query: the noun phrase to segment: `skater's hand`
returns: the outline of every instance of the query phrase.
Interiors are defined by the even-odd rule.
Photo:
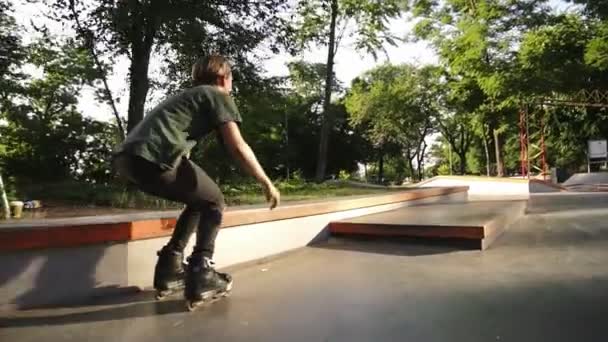
[[[280,194],[279,192],[271,182],[267,182],[263,187],[267,202],[271,203],[270,204],[270,208],[271,210],[278,206],[280,202]]]

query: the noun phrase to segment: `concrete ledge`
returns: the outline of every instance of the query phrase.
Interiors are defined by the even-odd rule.
[[[469,241],[471,246],[483,250],[489,247],[507,228],[512,222],[524,214],[525,202],[521,201],[510,202],[478,203],[466,203],[429,206],[422,208],[405,208],[383,213],[379,215],[371,215],[330,223],[330,234],[338,236],[401,237],[437,240]]]
[[[170,232],[170,224],[164,234],[157,234],[161,219],[136,221],[137,225],[114,223],[103,229],[95,225],[72,227],[38,227],[27,229],[25,233],[36,233],[56,243],[66,243],[65,247],[47,244],[47,248],[41,248],[42,243],[35,248],[4,250],[0,255],[0,311],[83,302],[92,297],[112,295],[117,292],[151,287],[157,251],[168,241],[166,237]],[[297,204],[283,210],[303,209],[309,215],[304,217],[302,212],[289,218],[283,213],[256,208],[242,210],[241,216],[233,216],[233,223],[244,223],[221,228],[216,241],[215,260],[219,269],[269,257],[327,239],[329,222],[393,210],[407,206],[418,206],[442,203],[463,202],[467,200],[466,188],[435,189],[361,198],[346,199],[338,201]],[[116,236],[116,241],[103,240],[95,243],[96,232],[107,232],[105,228],[114,233],[122,229],[130,234]],[[130,233],[142,229],[151,237],[134,239]],[[275,216],[246,216],[246,213],[265,212]],[[186,254],[190,253],[195,239],[194,235],[186,248]],[[15,237],[18,232],[11,229],[9,236]],[[154,222],[151,229],[145,226],[146,222]],[[59,233],[65,233],[69,237],[57,238]],[[86,231],[93,231],[91,239]],[[240,222],[235,217],[242,217]]]
[[[75,218],[20,221],[0,224],[0,252],[17,250],[41,248],[64,247],[113,242],[123,242],[167,236],[171,234],[175,226],[178,211],[162,211],[156,212]],[[465,187],[454,187],[452,188],[440,188],[418,189],[383,195],[336,199],[328,201],[289,204],[271,211],[266,208],[236,209],[229,210],[225,213],[222,226],[224,228],[323,214],[413,200],[464,192],[469,189]]]

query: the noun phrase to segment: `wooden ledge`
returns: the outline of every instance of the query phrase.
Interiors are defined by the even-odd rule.
[[[160,211],[145,213],[112,215],[89,217],[41,220],[0,224],[0,251],[11,251],[29,249],[78,246],[92,244],[124,242],[166,236],[170,235],[175,226],[178,211]],[[266,208],[231,208],[224,213],[222,228],[316,215],[421,199],[458,193],[467,192],[469,187],[442,187],[417,189],[383,195],[343,198],[321,201],[285,205],[271,211]]]
[[[373,236],[396,237],[421,237],[428,238],[449,239],[454,238],[479,240],[484,238],[486,234],[485,225],[473,226],[443,225],[422,225],[400,224],[366,223],[338,222],[330,222],[330,232],[335,235],[358,235]]]

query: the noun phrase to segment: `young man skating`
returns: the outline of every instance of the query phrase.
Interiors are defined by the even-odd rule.
[[[159,251],[154,276],[154,285],[159,297],[184,288],[184,294],[190,309],[206,299],[224,294],[231,289],[232,279],[230,275],[215,271],[212,260],[215,242],[225,206],[223,194],[213,180],[197,165],[188,158],[190,151],[201,138],[213,132],[217,133],[226,149],[241,166],[261,184],[271,209],[279,204],[280,194],[265,173],[251,149],[241,136],[239,128],[242,118],[230,94],[232,89],[232,74],[230,65],[226,58],[215,55],[202,58],[193,65],[192,72],[193,87],[168,98],[151,110],[116,149],[113,165],[119,174],[144,192],[169,200],[184,203],[185,207],[178,219],[170,241]],[[196,229],[196,243],[185,271],[183,267],[183,255],[187,242]]]

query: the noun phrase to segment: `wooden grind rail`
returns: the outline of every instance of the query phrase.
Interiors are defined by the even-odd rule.
[[[429,225],[422,225],[367,223],[337,222],[330,223],[330,233],[340,235],[363,235],[393,237],[415,237],[438,238],[453,238],[478,240],[485,238],[484,226],[471,226]]]

